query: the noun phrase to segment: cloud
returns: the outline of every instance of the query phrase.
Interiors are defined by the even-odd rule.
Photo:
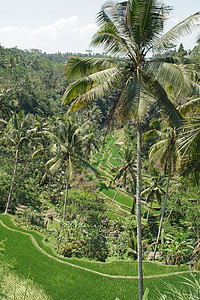
[[[51,24],[32,29],[28,27],[6,27],[0,30],[0,37],[1,45],[7,47],[14,47],[16,46],[21,49],[29,49],[33,48],[42,50],[50,53],[57,52],[84,52],[89,46],[90,41],[93,35],[97,28],[95,24],[81,25],[80,20],[78,16],[74,16],[67,18],[62,18],[58,20]]]

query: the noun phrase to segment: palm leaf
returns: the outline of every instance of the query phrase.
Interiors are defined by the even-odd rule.
[[[139,0],[137,1],[131,1],[129,7],[130,5],[130,18],[129,16],[130,21],[131,29],[133,33],[135,43],[140,46],[148,48],[152,43],[160,34],[163,29],[164,22],[166,18],[166,14],[170,11],[170,7],[158,2],[153,0],[145,1]]]
[[[60,159],[58,155],[57,155],[53,157],[49,160],[47,162],[45,165],[48,169],[52,166],[50,165],[52,165],[56,163],[56,161]]]
[[[32,157],[34,159],[40,157],[44,150],[43,148],[39,148],[41,149],[37,149],[37,150],[33,152]]]
[[[176,90],[187,91],[192,91],[192,86],[191,88],[192,83],[189,76],[188,77],[188,72],[185,72],[185,69],[180,65],[172,63],[165,62],[159,63],[161,62],[156,62],[154,63],[150,63],[148,67],[150,68],[150,72],[152,72],[154,76],[154,78],[164,86],[173,86],[175,81],[176,83]]]
[[[71,56],[73,57],[68,58],[65,68],[65,74],[70,78],[79,77],[89,75],[89,74],[98,72],[102,70],[109,69],[115,66],[117,61],[113,58],[91,58],[79,57],[75,57]]]
[[[109,91],[113,90],[115,84],[120,82],[121,76],[120,77],[121,74],[118,68],[110,68],[112,69],[107,69],[76,80],[76,81],[70,84],[67,88],[62,98],[62,104],[65,104],[70,102],[75,99],[77,99],[75,103],[80,102],[81,106],[85,106],[96,98],[105,96]]]
[[[131,43],[129,30],[125,21],[125,15],[127,8],[127,4],[126,2],[118,4],[110,1],[105,3],[102,8],[97,17],[97,24],[101,27],[93,37],[91,44],[92,46],[103,47],[107,53],[113,54],[117,54],[123,56],[129,53],[132,57],[132,59],[135,59],[135,51],[133,44]]]
[[[68,183],[70,183],[73,177],[73,168],[70,154],[68,158],[68,163],[66,167],[66,172],[68,179]]]
[[[169,99],[167,94],[164,89],[157,80],[153,81],[152,82],[149,78],[149,88],[157,101],[157,105],[161,108],[166,115],[168,115],[169,121],[172,126],[180,127],[182,123],[182,118],[180,114],[170,99]]]
[[[186,114],[191,112],[200,107],[200,98],[197,98],[185,103],[184,104],[179,106],[178,108],[177,106],[177,110],[182,114],[180,115],[186,115]]]
[[[100,174],[97,169],[96,169],[91,165],[88,163],[88,161],[82,158],[78,158],[80,159],[80,163],[83,167],[84,166],[90,170],[94,173],[94,175],[98,177]]]
[[[163,49],[161,50],[167,49],[172,46],[172,43],[175,43],[181,37],[191,34],[192,30],[192,29],[196,27],[200,19],[200,12],[198,12],[190,16],[175,26],[165,34],[156,42],[153,44],[152,49],[152,50],[157,51]]]
[[[53,172],[58,170],[61,166],[62,162],[62,159],[61,158],[57,159],[53,164],[53,162],[52,160],[50,165],[50,160],[48,164],[47,162],[46,165],[49,169],[49,170],[52,174]]]

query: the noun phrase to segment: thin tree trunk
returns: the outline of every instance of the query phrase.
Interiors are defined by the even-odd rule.
[[[15,156],[15,161],[13,173],[11,185],[9,194],[7,204],[6,203],[5,213],[9,212],[8,211],[9,206],[11,201],[13,190],[13,188],[15,177],[17,166],[19,154],[19,149],[17,148]]]
[[[131,210],[131,214],[134,215],[135,214],[135,210],[136,198],[133,198],[133,202]]]
[[[197,210],[197,235],[198,243],[200,241],[199,232],[199,225],[198,227],[199,221],[199,213],[198,209]],[[197,197],[197,208],[199,207],[199,200]]]
[[[165,222],[165,227],[167,223],[168,223],[169,219],[170,218],[172,213],[174,210],[174,209],[173,207],[170,211],[168,216]],[[174,202],[174,206],[178,201],[180,199],[175,199],[177,200]]]
[[[162,226],[163,221],[165,212],[166,204],[168,196],[168,192],[170,180],[170,172],[169,170],[167,185],[165,196],[163,207],[162,213],[161,217],[160,222],[158,233],[155,247],[153,256],[153,260],[155,259],[156,253],[157,248],[160,237]]]
[[[137,174],[136,193],[136,205],[137,225],[137,245],[138,265],[138,273],[139,293],[139,300],[142,300],[143,296],[143,279],[142,260],[142,235],[141,216],[141,200],[140,196],[141,190],[141,125],[139,122],[137,125]]]
[[[66,180],[66,185],[65,198],[64,202],[63,217],[63,222],[65,220],[66,208],[67,199],[68,195],[68,177]]]
[[[136,198],[134,194],[135,191],[133,191],[133,185],[132,187],[133,201],[133,202],[131,210],[131,214],[134,215],[135,214],[135,210]],[[131,181],[132,179],[132,184],[134,184],[134,179],[131,173],[130,172]]]
[[[149,218],[150,211],[152,208],[153,203],[153,199],[152,198],[151,204],[148,211],[147,216],[147,222]]]
[[[107,218],[107,216],[115,199],[118,193],[120,187],[119,185],[112,200],[106,213],[105,218]]]

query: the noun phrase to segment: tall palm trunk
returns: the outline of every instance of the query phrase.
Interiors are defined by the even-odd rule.
[[[106,213],[105,218],[106,218],[108,214],[115,199],[119,191],[120,187],[120,185],[119,185],[112,200]]]
[[[137,174],[136,193],[136,205],[137,225],[137,243],[138,263],[138,272],[139,292],[139,300],[142,300],[143,296],[143,279],[142,260],[142,235],[141,216],[141,200],[140,196],[141,190],[141,125],[138,121],[137,126]]]
[[[5,210],[5,213],[9,212],[8,211],[9,206],[11,201],[13,190],[13,188],[15,177],[17,166],[19,155],[19,149],[17,148],[15,156],[15,161],[13,173],[11,185],[9,194],[8,199]]]
[[[156,253],[157,248],[160,237],[162,226],[163,221],[164,217],[165,211],[168,195],[169,186],[170,180],[170,175],[171,173],[169,169],[169,171],[167,185],[164,201],[162,213],[160,221],[158,233],[155,247],[153,256],[153,260],[155,259]],[[171,166],[170,167],[171,169]]]
[[[63,222],[65,220],[66,210],[66,206],[68,194],[68,178],[66,178],[66,185],[65,198],[64,202],[63,217]]]

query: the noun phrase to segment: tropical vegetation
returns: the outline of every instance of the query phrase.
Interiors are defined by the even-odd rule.
[[[198,299],[199,294],[200,240],[199,176],[200,172],[199,140],[200,136],[200,58],[199,39],[192,50],[185,50],[183,44],[176,46],[178,38],[190,34],[195,27],[199,26],[200,12],[196,13],[175,26],[168,33],[162,33],[171,7],[154,0],[131,0],[122,2],[105,2],[97,16],[98,29],[91,41],[91,45],[103,48],[103,54],[97,53],[80,54],[68,53],[47,54],[37,50],[25,50],[0,48],[0,210],[0,252],[0,272],[1,276],[0,293],[2,297],[49,299],[79,299],[134,299],[173,299],[174,295],[182,299]],[[186,278],[180,283],[179,272]],[[168,273],[164,280],[168,283],[163,286],[162,279]],[[152,289],[152,283],[158,287],[156,291]]]

